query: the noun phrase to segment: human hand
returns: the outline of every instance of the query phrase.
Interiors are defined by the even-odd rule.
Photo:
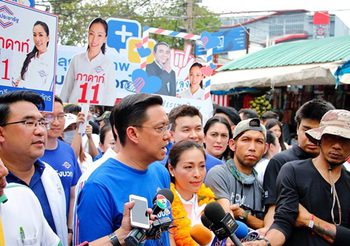
[[[260,236],[266,236],[267,233],[269,229],[268,227],[263,227],[256,230],[258,232]]]
[[[86,125],[85,134],[87,135],[88,139],[91,139],[92,137],[93,129],[92,125],[88,124]]]
[[[266,246],[268,245],[266,241],[262,240],[254,240],[256,241],[243,242],[242,245],[245,246]]]
[[[244,217],[245,210],[242,208],[241,208],[239,204],[233,204],[231,205],[230,206],[230,210],[232,211],[235,218],[240,218]]]
[[[85,122],[85,114],[83,112],[79,112],[77,116],[76,125],[76,130],[79,131],[79,126],[84,124]]]
[[[190,67],[191,67],[195,60],[191,54],[192,45],[186,45],[183,52],[180,50],[176,51],[172,49],[171,52],[171,66],[176,72],[176,77],[181,79],[185,79],[188,75]]]

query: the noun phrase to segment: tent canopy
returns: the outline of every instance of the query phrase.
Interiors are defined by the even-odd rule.
[[[229,62],[222,66],[212,78],[212,82],[211,91],[227,91],[239,87],[268,87],[292,85],[335,85],[335,81],[334,73],[338,67],[344,63],[344,60],[350,57],[350,36],[335,38],[327,38],[320,40],[310,40],[287,43],[276,45],[248,55],[235,61]]]

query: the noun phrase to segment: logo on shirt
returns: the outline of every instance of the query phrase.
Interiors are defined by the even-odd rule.
[[[65,162],[63,163],[65,164],[61,165],[67,169],[69,169],[71,166],[71,164],[67,162]]]

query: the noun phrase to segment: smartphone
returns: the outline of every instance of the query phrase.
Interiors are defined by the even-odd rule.
[[[131,225],[134,227],[140,228],[149,229],[150,225],[149,221],[149,217],[146,211],[147,211],[148,207],[148,202],[146,198],[140,196],[134,195],[130,194],[132,195],[129,195],[129,199],[130,201],[134,201],[135,203],[134,207],[131,210]]]

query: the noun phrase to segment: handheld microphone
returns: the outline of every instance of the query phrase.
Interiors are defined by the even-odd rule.
[[[197,243],[202,246],[209,244],[212,240],[213,237],[212,234],[209,229],[208,229],[204,226],[200,224],[197,224],[193,226],[190,231],[190,234],[193,240],[197,242]]]
[[[147,230],[140,228],[136,228],[132,229],[126,238],[125,237],[125,242],[127,246],[135,246],[140,245],[146,236],[146,235],[151,238],[160,237],[161,232],[166,231],[169,227],[172,221],[169,217],[165,217],[155,220],[151,227]],[[155,215],[167,208],[168,201],[172,203],[174,197],[172,192],[168,189],[160,189],[157,193],[153,200],[152,214]]]
[[[204,213],[207,218],[214,224],[214,226],[224,230],[225,234],[224,233],[225,237],[229,237],[233,242],[236,246],[242,246],[241,242],[235,234],[236,229],[237,231],[238,225],[234,219],[229,213],[225,213],[223,209],[219,203],[215,202],[210,202],[212,203],[207,204],[204,210]]]
[[[153,200],[152,214],[156,215],[160,212],[167,208],[167,201],[171,202],[169,203],[171,204],[174,198],[174,196],[170,189],[163,189],[159,190]]]

